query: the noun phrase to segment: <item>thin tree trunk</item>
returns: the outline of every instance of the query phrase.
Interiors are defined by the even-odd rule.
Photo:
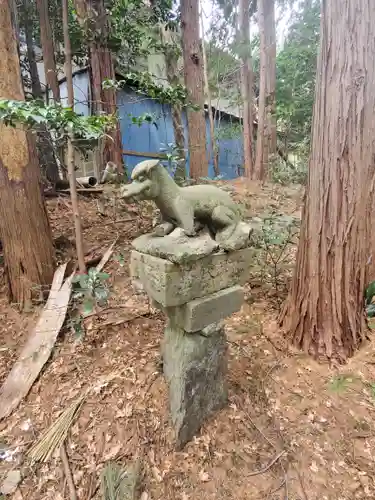
[[[31,82],[31,89],[34,99],[43,99],[43,94],[38,72],[37,64],[35,59],[34,44],[32,35],[33,27],[32,19],[27,19],[24,23],[24,28],[26,40],[27,52],[27,57],[29,65],[29,70]]]
[[[60,90],[58,80],[53,40],[51,27],[48,10],[48,0],[37,0],[37,5],[39,14],[40,26],[40,33],[43,57],[43,61],[47,86],[52,91],[54,102],[60,102]]]
[[[275,155],[277,151],[277,132],[276,109],[276,32],[275,9],[275,0],[268,0],[268,7],[265,18],[265,25],[267,29],[267,53],[268,57],[267,70],[268,77],[267,82],[267,114],[269,126],[269,155]]]
[[[68,137],[68,148],[67,152],[68,162],[68,175],[75,229],[76,246],[79,269],[80,273],[85,273],[86,269],[84,257],[83,242],[81,220],[79,211],[76,184],[74,160],[74,150],[72,142],[73,137],[73,133],[71,130]],[[68,107],[74,108],[74,96],[72,70],[72,55],[69,35],[68,18],[68,0],[62,0],[63,14],[64,47],[65,49],[65,71],[68,95]]]
[[[357,350],[367,335],[367,326],[364,314],[364,291],[368,281],[368,264],[371,253],[371,232],[373,221],[371,210],[374,199],[375,165],[375,122],[374,118],[375,94],[373,83],[375,79],[375,3],[361,0],[322,0],[321,42],[317,76],[308,182],[295,272],[288,300],[281,319],[293,343],[313,355],[343,362]]]
[[[260,89],[258,115],[258,128],[255,169],[255,178],[263,181],[268,179],[270,155],[275,154],[277,145],[276,140],[275,90],[276,80],[276,34],[275,23],[274,0],[258,0],[258,18],[260,38]]]
[[[98,114],[102,112],[109,114],[115,114],[117,111],[117,106],[116,93],[115,89],[103,89],[102,84],[105,79],[115,80],[115,73],[113,56],[110,50],[106,45],[109,30],[108,17],[104,3],[104,0],[75,0],[75,4],[79,21],[83,27],[89,18],[93,26],[94,36],[90,35],[91,39],[89,46],[91,78],[91,85],[94,111]],[[119,172],[123,172],[123,165],[122,142],[120,125],[118,120],[116,126],[109,134],[112,139],[106,140],[102,152],[101,168],[103,169],[108,161],[114,162],[117,166]]]
[[[249,0],[239,0],[239,28],[241,44],[241,95],[243,103],[243,131],[244,153],[244,161],[245,177],[252,178],[254,169],[253,164],[252,139],[252,102],[253,98],[252,85],[252,67],[250,41],[250,23]]]
[[[203,68],[205,94],[208,104],[208,111],[210,130],[210,153],[213,159],[213,164],[215,176],[219,176],[220,174],[218,163],[218,156],[216,150],[217,149],[216,145],[215,136],[214,117],[212,111],[212,103],[211,94],[209,86],[209,82],[207,60],[205,43],[204,36],[203,11],[201,7],[201,13],[200,15],[201,19],[202,41]]]
[[[190,175],[191,178],[197,179],[208,176],[208,165],[206,151],[206,126],[204,106],[203,79],[203,69],[202,52],[199,31],[199,0],[181,0],[181,18],[185,84],[188,90],[190,102],[199,109],[195,110],[190,107],[187,110],[188,131],[189,139],[189,153]]]
[[[47,179],[54,184],[59,180],[59,172],[57,162],[54,153],[54,147],[51,135],[43,124],[37,134],[37,149],[40,167],[43,174],[42,176],[44,180]],[[32,33],[33,29],[33,16],[31,10],[26,7],[27,19],[24,20],[24,29],[26,38],[27,52],[27,57],[29,65],[29,70],[31,82],[31,88],[32,94],[35,99],[43,100],[43,94],[38,71],[37,64],[35,58],[34,45]]]
[[[175,177],[176,181],[181,182],[186,178],[186,164],[185,145],[184,128],[182,120],[182,112],[181,105],[177,104],[171,104],[172,120],[176,147],[179,159],[175,173]],[[178,56],[175,50],[174,50],[167,45],[173,43],[172,37],[169,31],[168,31],[163,27],[161,27],[161,37],[163,42],[166,46],[165,51],[165,58],[167,78],[170,85],[175,85],[179,83],[177,63],[178,63]]]
[[[41,191],[39,168],[33,135],[20,128],[13,128],[0,124],[0,232],[4,253],[5,268],[9,286],[9,296],[21,310],[29,306],[34,297],[43,297],[51,283],[54,272],[54,251],[51,231]],[[13,13],[12,8],[12,0],[0,0],[0,76],[0,99],[24,100],[15,28],[12,24]]]

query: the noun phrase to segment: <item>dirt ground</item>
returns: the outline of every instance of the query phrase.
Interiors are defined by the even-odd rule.
[[[173,435],[168,416],[166,384],[158,371],[159,349],[164,323],[162,314],[152,309],[144,296],[134,294],[129,281],[127,265],[131,239],[150,228],[152,214],[148,210],[134,209],[134,213],[117,215],[118,220],[98,215],[95,200],[80,199],[87,254],[94,257],[118,238],[113,258],[104,269],[111,275],[111,293],[109,307],[85,320],[86,334],[78,341],[68,324],[58,339],[52,357],[27,397],[13,414],[0,424],[0,446],[8,450],[7,459],[0,461],[0,480],[10,468],[21,468],[23,480],[13,497],[17,500],[61,500],[69,496],[59,456],[55,456],[46,464],[30,467],[23,457],[31,445],[65,408],[89,386],[94,385],[69,433],[67,449],[79,500],[100,499],[99,476],[105,462],[113,460],[126,466],[138,458],[143,463],[142,500],[246,500],[349,500],[375,497],[375,352],[373,343],[367,345],[345,366],[334,371],[289,347],[277,325],[278,306],[268,287],[250,282],[247,289],[247,299],[241,311],[226,320],[229,349],[229,405],[206,424],[199,435],[181,452],[174,451]],[[0,298],[0,383],[4,380],[38,316],[38,309],[22,316],[6,302],[4,272],[0,270],[1,283]],[[299,214],[302,189],[267,185],[262,187],[239,180],[233,183],[236,198],[246,203],[250,216],[271,211]],[[65,199],[48,200],[48,209],[55,237],[59,243],[59,256],[62,261],[74,252],[72,245],[61,236],[73,241],[70,203]]]

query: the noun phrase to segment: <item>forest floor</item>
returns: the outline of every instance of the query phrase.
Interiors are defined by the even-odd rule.
[[[69,496],[59,456],[53,457],[48,463],[31,467],[20,463],[27,449],[70,403],[95,382],[97,390],[89,393],[69,434],[66,446],[79,500],[100,499],[99,476],[105,462],[112,460],[127,466],[137,459],[143,462],[142,500],[247,500],[349,500],[375,497],[375,343],[366,345],[347,365],[334,370],[289,347],[277,325],[279,305],[284,298],[291,268],[285,269],[275,290],[267,272],[250,280],[243,309],[226,321],[229,349],[229,405],[206,423],[200,434],[180,452],[174,451],[172,430],[169,422],[166,384],[158,371],[159,349],[164,323],[163,314],[149,307],[146,297],[133,293],[128,274],[128,259],[131,239],[150,228],[152,214],[147,209],[136,208],[131,219],[125,214],[117,215],[119,221],[99,216],[95,200],[81,199],[85,245],[92,254],[106,248],[118,237],[113,257],[104,270],[110,274],[111,292],[108,308],[85,319],[86,334],[78,340],[68,326],[60,335],[50,360],[28,395],[13,414],[0,424],[0,449],[8,449],[7,460],[0,461],[0,483],[5,472],[11,468],[22,468],[23,480],[12,498],[16,500],[61,500]],[[0,308],[1,327],[0,342],[0,383],[5,379],[38,316],[39,309],[22,316],[6,302],[5,279],[1,273]],[[301,187],[259,186],[239,180],[232,183],[236,198],[245,201],[250,215],[259,215],[273,211],[300,216]],[[71,205],[66,199],[48,200],[48,211],[62,261],[74,253]]]

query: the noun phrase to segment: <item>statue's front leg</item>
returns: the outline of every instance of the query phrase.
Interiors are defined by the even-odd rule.
[[[153,233],[152,231],[152,235],[159,237],[161,237],[165,236],[169,234],[173,231],[175,227],[172,223],[168,222],[165,222],[160,224],[155,227]]]
[[[195,236],[196,234],[194,216],[194,210],[191,204],[185,200],[181,199],[177,199],[175,203],[176,203],[176,208],[175,210],[178,226],[182,228],[187,236]]]

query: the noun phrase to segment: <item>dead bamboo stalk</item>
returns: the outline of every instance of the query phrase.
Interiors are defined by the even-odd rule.
[[[68,176],[70,188],[70,192],[75,229],[76,243],[79,270],[82,274],[86,272],[83,247],[83,241],[81,221],[78,204],[77,189],[76,184],[74,164],[74,148],[72,143],[73,135],[73,130],[70,128],[68,136],[68,147],[67,151],[68,169]],[[65,55],[65,70],[68,95],[68,105],[72,110],[74,107],[74,95],[72,69],[72,56],[68,25],[68,0],[62,0],[63,18],[64,43]]]

